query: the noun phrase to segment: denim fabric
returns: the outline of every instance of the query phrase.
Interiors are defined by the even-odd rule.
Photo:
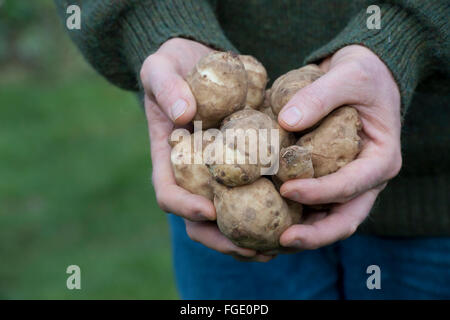
[[[181,299],[450,299],[450,238],[393,238],[359,235],[355,235],[343,241],[317,250],[288,255],[280,255],[268,263],[240,262],[229,256],[219,253],[189,239],[185,231],[184,220],[171,214],[170,221],[176,280]],[[379,265],[381,276],[381,289],[368,290],[367,279],[373,274],[366,271],[369,265]]]

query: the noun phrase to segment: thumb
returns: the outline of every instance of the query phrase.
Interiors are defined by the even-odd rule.
[[[142,83],[147,95],[155,98],[157,104],[168,117],[177,125],[183,125],[189,123],[196,113],[196,104],[195,99],[188,85],[183,78],[175,69],[174,65],[167,58],[153,55],[148,60],[141,70],[141,77]]]
[[[283,108],[279,113],[278,120],[281,126],[288,131],[300,131],[311,127],[324,117],[334,109],[342,105],[350,102],[348,97],[351,96],[349,87],[342,83],[342,75],[338,71],[330,70],[330,71],[309,85],[298,91]]]

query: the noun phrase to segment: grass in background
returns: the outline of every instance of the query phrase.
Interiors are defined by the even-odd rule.
[[[115,88],[91,73],[82,77],[53,81],[25,80],[3,83],[0,87],[0,298],[7,299],[119,299],[168,299],[177,298],[173,280],[168,231],[165,214],[157,207],[150,179],[151,172],[145,116],[139,107],[135,96]],[[65,269],[72,264],[80,265],[82,275],[82,290],[67,290]]]

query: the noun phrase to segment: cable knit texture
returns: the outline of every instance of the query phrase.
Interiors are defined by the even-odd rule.
[[[245,0],[55,0],[61,18],[65,21],[67,5],[78,4],[82,11],[82,29],[67,31],[85,57],[97,71],[114,84],[125,89],[139,91],[139,70],[146,57],[157,50],[160,45],[170,38],[181,37],[195,40],[220,50],[232,50],[254,55],[265,65],[272,79],[305,63],[317,62],[345,46],[358,43],[369,48],[381,58],[393,74],[401,93],[403,123],[402,132],[403,167],[398,177],[392,180],[381,194],[369,217],[358,232],[390,236],[450,236],[450,211],[448,197],[450,193],[450,139],[449,76],[450,68],[449,29],[450,3],[446,0],[421,1],[417,0],[380,1],[376,2],[361,0],[350,1],[334,0],[300,1]],[[378,5],[381,10],[381,29],[367,29],[367,20],[372,13],[367,13],[368,5]]]

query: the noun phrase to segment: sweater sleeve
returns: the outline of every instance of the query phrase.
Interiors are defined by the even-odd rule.
[[[222,31],[210,3],[206,0],[55,0],[58,12],[63,22],[69,15],[65,12],[69,6],[74,4],[79,6],[81,10],[81,29],[68,30],[71,37],[91,65],[101,74],[114,84],[122,88],[130,90],[139,90],[139,71],[145,58],[157,50],[159,46],[167,40],[174,37],[182,37],[195,40],[211,47],[222,50],[235,50]]]
[[[381,24],[380,29],[368,29],[367,20],[371,13],[367,13],[365,9],[359,12],[334,39],[314,52],[306,58],[305,63],[309,63],[321,60],[343,47],[352,44],[358,44],[366,46],[379,56],[391,71],[400,89],[402,104],[402,115],[404,115],[411,101],[414,90],[419,82],[434,72],[443,72],[448,74],[450,70],[449,65],[450,58],[449,45],[449,31],[448,18],[450,14],[450,6],[448,0],[421,1],[406,0],[402,1],[386,1],[378,5],[381,10]]]

